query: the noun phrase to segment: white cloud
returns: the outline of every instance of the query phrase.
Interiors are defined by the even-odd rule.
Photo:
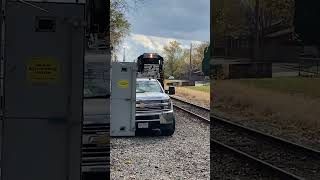
[[[128,13],[128,19],[132,26],[132,31],[133,33],[149,35],[162,37],[188,39],[203,40],[205,41],[209,39],[210,25],[210,0],[195,0],[191,1],[181,0],[148,0],[139,6],[139,8],[137,11]]]
[[[155,45],[149,37],[147,36],[136,34],[132,34],[130,37],[130,39],[137,42],[142,44],[145,48],[152,49],[156,49],[156,46]]]
[[[190,48],[190,43],[197,44],[201,43],[201,41],[189,40],[184,40],[173,38],[167,38],[152,36],[148,36],[140,34],[131,34],[128,38],[124,40],[124,44],[126,45],[126,61],[132,61],[142,54],[148,52],[162,53],[163,47],[169,43],[170,42],[175,40],[181,43],[181,47],[184,48]],[[123,55],[123,51],[119,51],[121,52],[118,52],[118,59],[122,61]]]
[[[162,50],[164,46],[168,44],[172,41],[177,41],[181,43],[182,48],[186,48],[190,47],[190,43],[197,44],[203,43],[201,41],[189,40],[184,40],[173,38],[165,38],[161,37],[149,36],[138,34],[132,34],[130,38],[137,43],[139,43],[143,45],[146,48],[159,51],[160,50]]]

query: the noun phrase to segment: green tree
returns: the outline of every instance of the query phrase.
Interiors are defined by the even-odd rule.
[[[219,2],[215,2],[216,6],[214,10],[215,24],[214,30],[215,34],[214,35],[215,37],[232,36],[237,36],[244,33],[246,29],[246,21],[245,10],[243,9],[241,1],[237,0],[224,0]]]
[[[294,4],[295,6],[294,0],[266,0],[268,1],[260,0],[242,0],[246,10],[246,14],[248,30],[250,34],[256,35],[257,46],[263,48],[263,42],[262,40],[265,35],[265,30],[270,27],[276,22],[285,27],[292,28],[293,26],[294,8]]]
[[[181,47],[181,43],[180,43],[176,41],[170,41],[168,45],[164,46],[163,51],[165,61],[164,62],[164,70],[165,78],[168,78],[169,76],[173,76],[176,78],[181,78],[182,74],[184,74],[183,69],[185,59],[186,55],[186,51],[184,51]]]
[[[261,31],[267,27],[270,26],[273,21],[281,20],[283,24],[285,24],[289,26],[292,25],[294,14],[294,0],[231,0],[224,0],[219,3],[215,9],[215,17],[216,25],[215,29],[219,34],[219,32],[224,35],[234,36],[238,36],[240,34],[252,34],[257,23],[258,29]],[[259,6],[256,10],[256,2]]]
[[[293,28],[294,6],[294,0],[222,0],[216,7],[215,20],[216,18],[215,27],[215,38],[226,36],[236,37],[240,35],[246,35],[250,36],[254,43],[254,57],[259,57],[260,51],[264,47],[263,43],[263,39],[266,33],[266,29],[270,27],[273,23],[278,22],[282,25],[286,26],[289,28]]]
[[[112,55],[115,56],[116,52],[120,50],[120,45],[126,37],[130,34],[131,30],[131,25],[128,21],[125,15],[125,14],[131,10],[137,10],[138,5],[144,2],[144,0],[111,0],[110,9],[110,33],[111,45],[113,48]]]
[[[175,73],[175,76],[179,78],[180,79],[186,79],[188,76],[190,65],[189,67],[190,57],[190,49],[182,49],[182,53],[179,59],[177,59],[177,64],[176,62],[177,69]]]
[[[164,68],[165,78],[168,78],[169,76],[173,76],[177,79],[183,79],[188,78],[190,66],[190,49],[188,48],[184,49],[181,47],[181,43],[180,43],[176,41],[171,41],[168,45],[164,46],[163,50],[164,58],[165,56]],[[205,42],[197,45],[193,45],[191,67],[192,65],[192,70],[201,70],[202,68],[202,63],[204,56],[205,49],[208,47],[209,43]]]
[[[202,44],[195,45],[194,49],[192,53],[192,69],[197,70],[202,70],[202,63],[204,56],[204,52],[209,45],[209,43],[207,42],[203,42],[205,43],[200,43]]]
[[[275,21],[281,21],[281,24],[289,26],[292,26],[294,14],[294,0],[241,0],[242,8],[243,6],[245,14],[246,20],[246,25],[251,27],[247,29],[252,29],[254,25],[258,25],[258,30],[262,30],[267,27],[268,27]]]

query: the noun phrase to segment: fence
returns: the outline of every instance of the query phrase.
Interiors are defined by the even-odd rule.
[[[298,76],[305,77],[319,77],[320,75],[320,66],[319,68],[320,63],[320,59],[318,58],[302,58],[296,63],[291,63],[283,66],[282,68],[284,68],[292,71],[296,71],[298,72]]]

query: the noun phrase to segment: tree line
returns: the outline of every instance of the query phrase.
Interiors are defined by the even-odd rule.
[[[189,72],[190,68],[190,53],[191,45],[190,48],[182,48],[181,43],[177,41],[172,41],[163,47],[163,51],[161,53],[164,57],[164,74],[165,78],[172,76],[176,79],[187,79],[188,77]],[[206,42],[202,42],[204,43],[196,44],[192,44],[191,57],[191,70],[194,71],[202,71],[202,61],[204,56],[204,52],[210,43]]]
[[[320,17],[320,13],[319,9],[320,5],[320,0],[307,0],[309,1],[301,0],[223,0],[214,2],[213,16],[214,20],[213,34],[217,37],[222,37],[227,36],[236,37],[242,35],[252,35],[255,40],[255,46],[262,48],[263,46],[262,39],[266,33],[265,30],[274,24],[277,23],[288,28],[294,28],[294,33],[292,37],[295,40],[301,40],[304,45],[312,45],[318,47],[320,50],[320,38],[318,38],[319,34],[320,24],[317,19]]]
[[[144,3],[144,0],[111,0],[110,3],[110,34],[111,46],[113,47],[112,54],[113,58],[116,58],[116,52],[118,52],[119,51],[121,47],[120,46],[124,39],[130,34],[131,30],[131,26],[130,22],[126,19],[125,13],[131,11],[136,11],[139,7],[141,5]]]
[[[214,11],[215,13],[215,20],[216,26],[214,30],[217,34],[216,36],[222,35],[238,36],[242,34],[255,34],[257,30],[259,33],[263,33],[265,29],[269,27],[274,23],[278,22],[284,25],[293,27],[293,23],[295,4],[294,0],[239,0],[224,0],[216,4]]]
[[[320,8],[320,0],[236,0],[223,0],[221,1],[213,1],[214,5],[213,13],[214,25],[212,34],[216,37],[228,35],[237,36],[242,34],[253,35],[255,34],[261,37],[255,38],[259,40],[264,34],[264,29],[271,25],[275,20],[279,20],[283,24],[295,28],[296,35],[306,44],[311,45],[320,46],[319,34],[320,24],[317,20],[320,15],[319,6]],[[111,20],[110,24],[111,44],[114,49],[112,53],[114,56],[119,48],[119,46],[125,37],[128,36],[131,30],[131,26],[124,15],[126,11],[138,9],[139,5],[143,4],[145,0],[111,0]],[[129,6],[130,1],[135,6]],[[258,29],[259,33],[255,33]]]

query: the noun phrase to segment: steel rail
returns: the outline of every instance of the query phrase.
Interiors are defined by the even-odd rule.
[[[174,104],[174,107],[188,113],[202,121],[209,124],[212,120],[212,123],[219,123],[236,129],[240,131],[244,131],[244,132],[257,138],[261,138],[269,142],[275,143],[283,147],[293,150],[310,154],[315,156],[320,157],[320,151],[307,147],[285,140],[284,139],[267,134],[251,128],[245,127],[239,124],[232,122],[225,118],[212,114],[209,119],[206,118],[178,105]],[[270,171],[271,170],[282,178],[291,179],[305,179],[292,173],[277,167],[263,160],[254,157],[246,153],[236,149],[216,140],[211,139],[210,143],[212,143],[218,148],[226,150],[233,153],[258,165]],[[175,97],[171,96],[172,99],[189,105],[210,112],[210,109],[201,106],[179,99]]]

